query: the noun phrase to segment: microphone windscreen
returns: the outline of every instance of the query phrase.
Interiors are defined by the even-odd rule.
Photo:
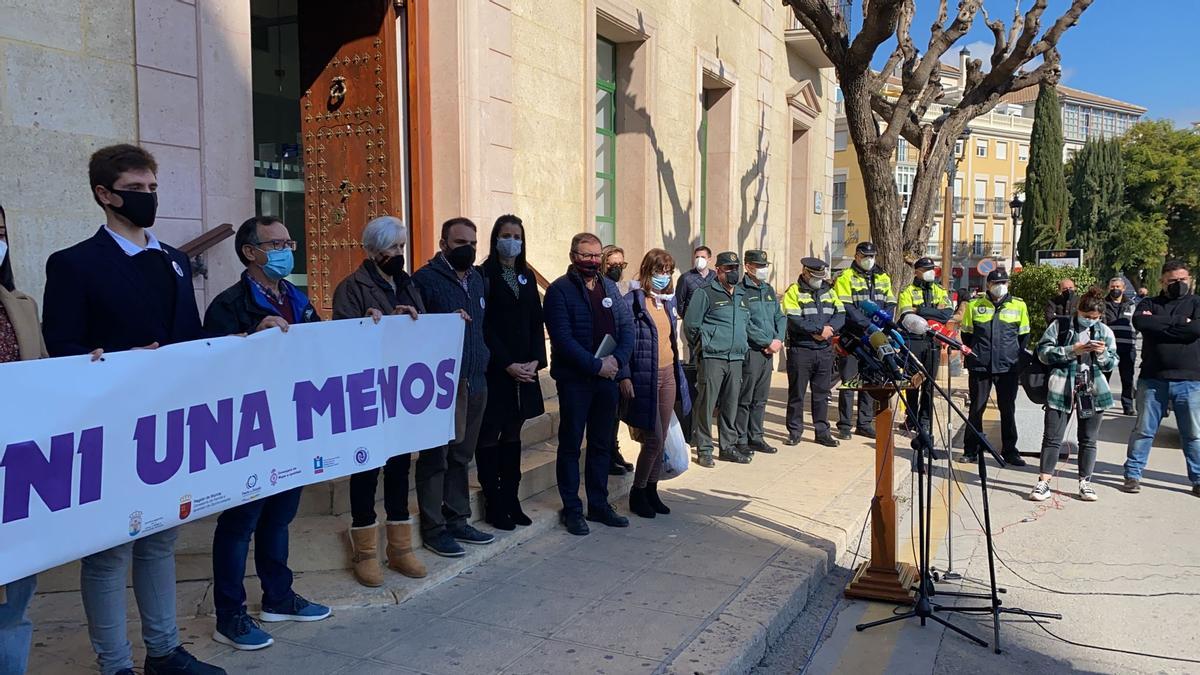
[[[861,306],[863,311],[868,314],[873,314],[877,312],[881,309],[878,304],[873,301],[868,299],[868,300],[863,301]]]
[[[928,322],[922,317],[914,313],[907,313],[902,318],[900,322],[902,327],[907,331],[915,335],[923,335],[929,331],[930,327]]]
[[[870,339],[871,346],[877,349],[890,343],[888,336],[882,332],[876,332],[871,334]]]

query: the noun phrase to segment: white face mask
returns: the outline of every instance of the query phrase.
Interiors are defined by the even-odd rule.
[[[813,290],[818,290],[822,287],[823,283],[823,279],[818,278],[814,277],[809,277],[805,279],[806,286],[807,285]]]
[[[694,263],[695,261],[695,268],[700,271],[704,271],[707,267],[708,263],[708,259],[703,257],[696,257]]]
[[[869,256],[867,257],[863,257],[860,262],[860,267],[865,271],[869,271],[873,270],[877,259],[873,256]]]
[[[990,287],[989,292],[992,297],[999,300],[1008,294],[1008,284],[1002,284],[996,284]]]
[[[0,264],[2,264],[6,258],[8,249],[8,245],[6,240],[0,239]]]
[[[759,268],[755,270],[755,276],[757,280],[762,281],[767,281],[769,277],[769,268],[763,267],[765,268]]]
[[[922,272],[921,277],[923,281],[928,282],[933,282],[935,279],[935,274],[933,270],[927,270]]]

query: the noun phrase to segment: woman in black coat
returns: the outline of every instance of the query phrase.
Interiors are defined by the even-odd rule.
[[[476,460],[479,482],[484,492],[486,522],[501,530],[513,530],[516,525],[530,525],[531,521],[521,508],[518,493],[521,476],[520,454],[522,445],[520,434],[524,421],[544,414],[544,405],[537,372],[547,366],[542,307],[534,277],[526,264],[525,233],[521,219],[513,215],[503,215],[495,222],[491,235],[490,255],[480,267],[485,279],[488,320],[484,328],[485,340],[491,355],[487,372],[488,400],[476,450]]]

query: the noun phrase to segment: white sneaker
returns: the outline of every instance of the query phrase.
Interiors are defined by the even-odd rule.
[[[1079,479],[1079,498],[1083,501],[1093,502],[1098,500],[1098,496],[1091,484],[1087,479]]]
[[[1043,501],[1047,499],[1051,496],[1051,490],[1048,481],[1038,480],[1028,498],[1033,501]]]

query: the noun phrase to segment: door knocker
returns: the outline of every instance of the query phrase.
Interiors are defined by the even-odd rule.
[[[330,86],[328,103],[330,108],[337,108],[343,103],[347,92],[347,86],[345,76],[337,76],[332,79]]]

